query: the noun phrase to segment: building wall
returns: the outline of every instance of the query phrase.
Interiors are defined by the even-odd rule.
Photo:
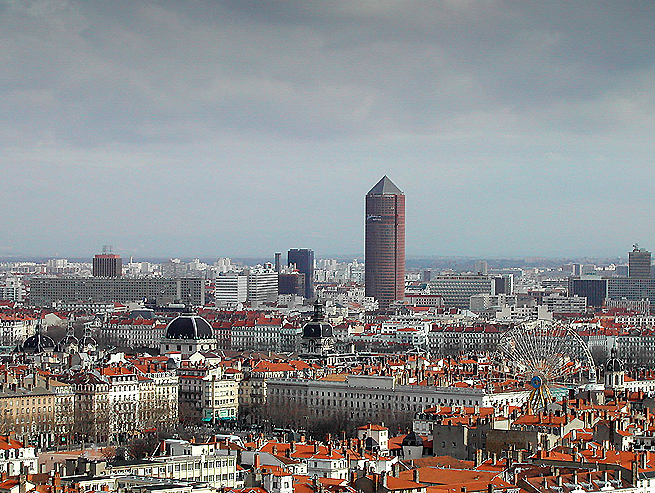
[[[145,298],[164,302],[178,300],[186,303],[190,298],[191,303],[197,306],[205,305],[205,297],[204,280],[197,278],[168,279],[162,278],[142,278],[134,279],[112,278],[67,278],[33,277],[31,281],[30,301],[37,306],[50,306],[58,301],[71,302],[80,300],[102,302],[108,301],[124,303],[134,301],[141,301]]]

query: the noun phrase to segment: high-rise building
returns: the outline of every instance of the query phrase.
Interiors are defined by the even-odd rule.
[[[278,296],[278,273],[273,270],[272,265],[271,267],[257,268],[252,269],[248,272],[247,291],[247,300],[251,303],[251,307],[256,309],[260,307],[265,303],[275,303]]]
[[[405,197],[402,191],[385,175],[366,195],[365,252],[365,288],[366,296],[374,297],[382,308],[388,307],[391,302],[404,299],[405,277]]]
[[[94,277],[122,277],[122,258],[118,255],[110,253],[96,254],[93,259],[93,265],[92,272]]]
[[[305,275],[305,286],[304,297],[311,300],[314,296],[314,251],[310,249],[290,249],[288,252],[288,266],[296,265],[295,266],[298,272]]]
[[[634,245],[633,251],[629,252],[629,262],[628,275],[630,278],[643,279],[649,279],[651,276],[651,252],[644,249],[640,249],[638,245]]]
[[[215,305],[218,307],[227,307],[234,308],[240,303],[244,303],[247,299],[247,276],[232,272],[223,274],[216,277],[215,282]]]

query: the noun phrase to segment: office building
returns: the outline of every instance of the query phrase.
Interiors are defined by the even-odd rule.
[[[640,249],[638,245],[634,245],[633,251],[629,252],[629,257],[628,276],[632,279],[651,279],[651,252],[644,249]]]
[[[278,274],[273,268],[255,268],[248,273],[247,292],[247,298],[252,308],[259,308],[262,304],[269,303],[275,303],[278,295]]]
[[[215,282],[215,305],[220,308],[234,308],[240,303],[246,302],[247,298],[247,283],[248,279],[246,275],[234,273],[225,273],[216,277]]]
[[[122,260],[119,255],[108,253],[94,255],[92,271],[94,277],[121,277],[122,273]]]
[[[493,276],[473,275],[441,275],[433,276],[428,285],[429,293],[443,297],[444,305],[448,307],[469,308],[471,297],[480,294],[496,295],[496,281]]]
[[[31,289],[29,297],[31,302],[36,306],[51,306],[55,303],[80,301],[85,303],[94,302],[140,302],[144,300],[154,301],[159,305],[174,302],[190,303],[195,306],[203,306],[205,302],[205,284],[203,279],[193,278],[168,279],[164,278],[136,278],[132,279],[111,277],[85,278],[63,277],[33,277],[30,282]]]
[[[297,273],[279,274],[279,294],[294,295],[305,297],[306,293],[305,282],[305,274],[298,272]]]
[[[597,307],[595,308],[602,307],[608,295],[608,280],[601,278],[598,276],[573,276],[569,278],[569,289],[568,287],[569,296],[577,296],[586,298],[588,306]]]
[[[405,277],[405,197],[403,192],[385,175],[366,195],[365,238],[365,288],[366,296],[374,297],[378,302],[381,309],[387,307],[394,301],[404,299]]]
[[[305,278],[305,290],[304,294],[305,298],[309,300],[314,297],[314,251],[310,249],[290,249],[288,252],[288,260],[287,265],[290,266],[295,265],[298,272],[304,274]]]

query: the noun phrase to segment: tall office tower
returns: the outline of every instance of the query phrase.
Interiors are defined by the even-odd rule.
[[[633,251],[629,252],[629,261],[628,274],[629,278],[644,279],[649,279],[651,276],[651,252],[644,249],[640,249],[635,243]]]
[[[96,254],[93,259],[92,273],[94,277],[122,277],[122,260],[120,256],[111,253]]]
[[[305,275],[305,290],[304,294],[305,298],[309,300],[314,297],[314,251],[310,249],[290,249],[288,252],[288,266],[295,265],[298,272]]]
[[[405,197],[402,191],[385,175],[366,195],[365,256],[365,288],[366,296],[372,296],[377,300],[381,308],[386,308],[394,301],[404,299],[405,277]]]
[[[281,271],[281,252],[275,252],[275,271],[279,274]]]

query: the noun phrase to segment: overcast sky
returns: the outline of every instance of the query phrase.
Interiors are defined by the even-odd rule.
[[[0,226],[0,255],[91,255],[108,243],[125,256],[263,256],[294,247],[311,247],[320,255],[364,252],[364,194],[386,173],[407,196],[407,255],[523,256],[624,255],[634,242],[655,249],[655,2],[428,0],[326,0],[134,1],[0,0]]]

